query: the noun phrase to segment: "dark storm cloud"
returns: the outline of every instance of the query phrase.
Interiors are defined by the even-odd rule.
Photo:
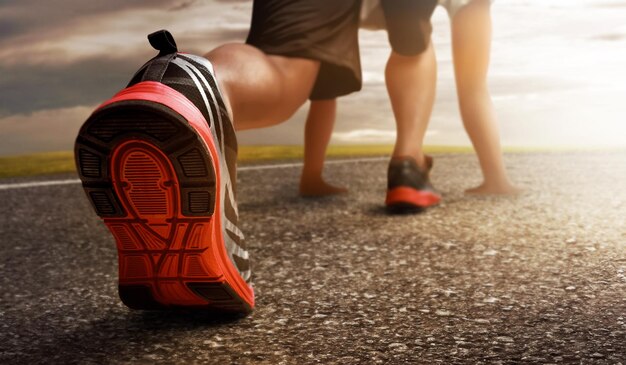
[[[185,4],[190,5],[190,1],[154,0],[138,0],[134,1],[120,0],[96,1],[74,0],[22,0],[18,1],[0,1],[0,43],[23,35],[35,33],[44,29],[47,31],[56,28],[63,28],[67,22],[82,17],[99,16],[114,13],[120,13],[125,11],[144,8],[148,9],[161,8],[171,10]]]
[[[52,64],[35,66],[27,65],[19,65],[10,67],[0,66],[0,74],[4,75],[0,82],[0,90],[3,90],[3,96],[0,100],[0,115],[4,116],[13,114],[33,112],[39,110],[93,104],[103,100],[124,86],[132,74],[142,63],[146,59],[140,56],[133,59],[109,59],[97,57],[82,60],[68,64],[58,65]]]
[[[197,2],[194,0],[191,0],[187,1],[182,1],[179,3],[174,5],[169,8],[170,11],[176,11],[186,9],[192,6],[192,5]]]
[[[28,113],[43,110],[94,104],[103,101],[125,86],[133,74],[145,61],[154,56],[155,52],[146,41],[145,46],[134,53],[115,57],[95,56],[68,63],[52,63],[33,65],[26,63],[8,66],[0,64],[0,89],[3,95],[0,99],[0,117],[22,113]],[[208,34],[189,37],[177,37],[178,44],[186,52],[202,54],[225,41],[244,40],[248,29],[225,29]]]
[[[5,52],[5,58],[0,57],[0,89],[2,93],[0,100],[0,117],[23,113],[30,113],[44,110],[89,105],[102,101],[124,86],[138,67],[155,54],[147,42],[138,41],[151,31],[158,29],[158,21],[154,21],[154,30],[149,19],[133,19],[132,10],[143,10],[166,14],[173,11],[190,12],[196,7],[204,11],[211,10],[226,15],[232,7],[225,4],[215,7],[218,2],[195,0],[118,0],[98,1],[72,0],[26,0],[14,1],[0,0],[0,47],[14,52]],[[56,48],[46,47],[47,42],[61,41],[74,35],[88,37],[93,33],[95,39],[110,32],[113,36],[118,29],[90,29],[88,34],[81,33],[85,28],[83,24],[118,17],[122,21],[133,25],[135,29],[145,29],[145,33],[131,39],[119,39],[120,45],[128,50],[128,44],[138,44],[131,53],[108,48],[78,56],[64,45]],[[213,26],[209,24],[205,30],[184,32],[175,35],[180,49],[186,52],[201,54],[222,43],[229,41],[244,41],[248,27],[234,27],[230,24]],[[177,28],[177,24],[186,20],[173,17],[168,26]],[[248,16],[244,12],[243,19]]]
[[[172,31],[181,51],[202,55],[217,46],[226,42],[246,40],[252,0],[116,0],[98,1],[76,0],[0,0],[0,155],[37,151],[70,149],[77,129],[93,107],[110,97],[125,86],[136,70],[156,53],[147,42],[146,35],[157,29],[166,28]]]
[[[20,23],[11,19],[3,19],[0,15],[0,40],[10,38],[16,34],[20,33],[25,27],[24,24],[20,24]]]

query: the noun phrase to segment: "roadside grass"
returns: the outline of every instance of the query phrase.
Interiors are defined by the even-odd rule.
[[[72,151],[61,151],[59,152],[50,152],[4,157],[0,157],[0,178],[45,175],[59,173],[70,173],[76,171],[73,153]],[[303,158],[304,151],[303,146],[295,145],[261,145],[257,146],[239,146],[239,162],[248,163],[276,160],[298,160]],[[340,145],[329,147],[327,153],[329,158],[381,156],[389,155],[393,147],[389,145]],[[448,147],[435,147],[431,152],[452,153],[464,151],[472,151],[468,148]]]
[[[60,152],[49,152],[16,156],[0,157],[0,178],[43,175],[76,172],[73,151],[62,151]],[[252,146],[248,145],[239,147],[239,162],[252,163],[259,161],[282,160],[302,160],[304,152],[303,146],[297,145],[266,145]],[[393,145],[330,145],[326,154],[330,158],[389,156],[393,148]],[[446,154],[473,153],[473,149],[468,146],[425,146],[425,152],[433,154]],[[505,152],[513,153],[536,152],[557,152],[572,151],[572,148],[534,148],[514,147],[512,148],[504,148]]]
[[[51,152],[5,157],[0,157],[0,178],[43,175],[59,173],[68,173],[76,171],[73,152],[69,151]],[[295,160],[302,159],[304,154],[303,146],[295,145],[264,145],[252,146],[248,145],[239,147],[238,161],[244,163],[251,163],[263,161],[282,160]],[[392,152],[393,145],[330,145],[326,154],[330,158],[387,156]],[[435,146],[426,148],[429,153],[460,153],[472,151],[470,147],[462,147]]]
[[[26,176],[44,175],[57,173],[74,172],[75,166],[73,152],[69,151],[64,151],[60,152],[50,152],[8,157],[0,157],[0,178]]]

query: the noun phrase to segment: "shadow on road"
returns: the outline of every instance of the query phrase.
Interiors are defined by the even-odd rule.
[[[184,336],[188,336],[190,332],[202,333],[205,338],[210,338],[218,329],[238,325],[244,317],[237,315],[228,315],[194,311],[157,311],[143,312],[111,310],[102,318],[89,322],[84,322],[73,330],[68,330],[49,322],[51,331],[43,337],[51,340],[41,343],[32,344],[28,353],[19,354],[11,363],[27,363],[32,364],[37,362],[66,364],[75,363],[102,363],[136,360],[127,356],[129,347],[146,349],[146,353],[166,352],[177,350],[163,345],[154,345],[167,343],[167,337],[174,339]]]

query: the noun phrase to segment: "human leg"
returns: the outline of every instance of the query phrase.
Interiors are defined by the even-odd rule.
[[[425,51],[417,56],[405,56],[392,52],[388,61],[385,73],[387,88],[396,122],[397,134],[393,155],[395,157],[409,156],[415,158],[418,164],[423,169],[427,168],[423,150],[423,141],[433,107],[436,90],[436,73],[437,69],[434,48],[431,42]]]
[[[300,195],[305,196],[322,196],[339,194],[347,192],[347,189],[327,184],[322,177],[326,150],[331,137],[336,115],[336,99],[330,99],[326,100],[312,100],[305,125],[304,162],[300,183]]]
[[[321,62],[309,59],[267,55],[254,47],[242,44],[227,44],[211,51],[205,57],[210,60],[214,67],[225,99],[230,107],[230,111],[236,130],[243,130],[263,127],[273,125],[285,121],[307,100],[313,87]]]
[[[476,194],[514,194],[521,191],[512,184],[507,175],[504,164],[500,143],[499,130],[487,84],[487,75],[490,55],[491,33],[490,0],[474,0],[456,13],[452,19],[452,36],[453,56],[460,110],[464,126],[477,153],[484,179],[483,183],[477,187],[465,192]]]
[[[385,15],[389,40],[392,50],[385,72],[386,83],[397,126],[397,136],[392,158],[389,164],[387,178],[387,192],[385,204],[390,211],[402,211],[419,210],[437,204],[441,198],[430,183],[429,173],[432,160],[424,155],[422,150],[423,140],[434,102],[436,83],[436,63],[434,49],[430,37],[432,30],[430,18],[437,4],[436,0],[426,1],[400,0],[382,0],[381,4]]]
[[[253,2],[251,26],[245,45],[237,44],[226,45],[209,52],[206,56],[213,64],[227,96],[231,101],[236,128],[242,130],[272,125],[288,119],[307,99],[332,99],[359,90],[361,85],[361,74],[358,43],[358,32],[360,0],[265,0]]]
[[[129,307],[147,309],[186,306],[247,313],[254,305],[254,292],[249,284],[251,272],[242,232],[239,228],[236,198],[236,141],[233,119],[239,129],[253,128],[277,123],[288,118],[309,96],[316,97],[329,93],[334,97],[358,90],[360,81],[355,9],[359,2],[348,3],[281,0],[283,7],[269,1],[255,2],[255,9],[265,9],[268,22],[258,17],[253,23],[249,42],[258,48],[242,45],[230,45],[218,48],[207,55],[212,64],[204,58],[178,52],[173,38],[167,31],[158,31],[149,36],[150,42],[160,52],[135,74],[128,87],[98,108],[81,129],[76,145],[77,165],[87,194],[98,214],[105,220],[117,241],[120,266],[120,296]],[[276,25],[277,13],[284,24],[298,27],[279,27],[293,42],[289,43],[263,25]],[[331,32],[316,20],[328,21],[323,12],[335,14],[332,21],[336,28]],[[338,75],[347,81],[337,90],[333,88]],[[345,63],[347,43],[352,57]],[[309,22],[293,21],[299,16],[306,18]]]
[[[417,56],[403,56],[392,52],[386,70],[386,82],[397,126],[397,137],[392,158],[388,170],[388,184],[385,205],[392,211],[406,211],[419,210],[437,204],[441,198],[431,185],[429,179],[429,173],[432,166],[432,158],[423,154],[423,141],[434,102],[436,84],[436,64],[433,46],[430,42],[425,51]]]
[[[430,19],[437,4],[436,0],[415,1],[411,0],[382,0],[381,4],[385,15],[389,40],[392,50],[385,71],[386,83],[397,126],[397,137],[393,157],[413,157],[421,168],[425,169],[427,164],[422,149],[423,140],[434,102],[436,83],[436,72],[437,68],[434,49],[431,40],[432,25]]]
[[[167,32],[157,32],[160,55],[147,63],[133,78],[128,87],[97,109],[81,129],[76,146],[76,153],[80,176],[97,213],[104,219],[117,241],[120,267],[119,289],[122,300],[131,308],[148,309],[182,306],[200,307],[223,311],[248,312],[254,307],[254,294],[250,283],[251,273],[244,238],[239,226],[236,197],[236,136],[224,102],[230,101],[234,115],[245,115],[240,103],[249,108],[274,107],[279,111],[254,114],[243,120],[253,123],[283,118],[303,103],[312,87],[318,65],[315,61],[266,57],[248,46],[233,47],[230,64],[219,63],[223,74],[232,76],[233,67],[240,66],[242,55],[253,65],[265,65],[270,71],[257,67],[257,79],[250,80],[250,87],[246,88],[228,78],[223,82],[216,76],[215,67],[202,57],[177,52],[175,45],[166,46]],[[277,93],[265,100],[262,78],[280,85]],[[237,93],[258,93],[257,97],[237,99]],[[281,97],[288,104],[283,108],[279,105]],[[302,78],[294,81],[296,71]]]
[[[224,97],[228,102],[236,130],[242,130],[263,127],[279,123],[289,118],[310,96],[321,62],[307,59],[267,55],[251,46],[236,44],[229,44],[209,52],[206,56],[213,64],[220,82]],[[317,196],[343,193],[347,190],[324,183],[322,174],[325,152],[331,135],[335,117],[336,103],[334,99],[313,101],[305,129],[305,164],[300,185],[300,194],[307,196]]]

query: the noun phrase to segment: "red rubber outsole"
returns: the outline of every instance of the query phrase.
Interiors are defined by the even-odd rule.
[[[408,187],[401,186],[387,191],[385,204],[389,207],[404,207],[425,208],[433,206],[439,203],[441,199],[440,195],[428,190],[418,190]]]
[[[254,306],[254,292],[237,271],[226,252],[223,236],[219,179],[221,175],[218,152],[210,130],[200,111],[180,93],[162,84],[154,82],[143,82],[122,91],[98,108],[81,129],[77,143],[77,163],[83,184],[94,206],[115,238],[119,256],[119,277],[120,297],[130,308],[147,309],[178,307],[201,307],[213,310],[248,313]],[[97,160],[100,174],[94,173]],[[107,181],[110,185],[101,187]]]

